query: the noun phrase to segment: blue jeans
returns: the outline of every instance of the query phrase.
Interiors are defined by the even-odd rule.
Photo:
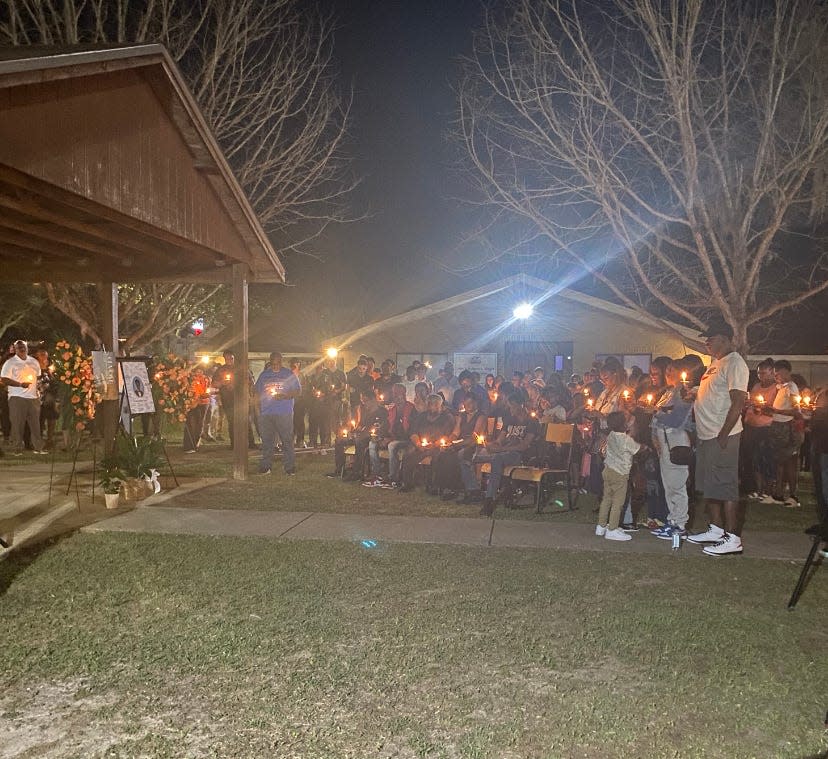
[[[505,466],[508,466],[520,464],[522,457],[522,453],[518,451],[507,451],[495,453],[486,453],[475,457],[475,462],[490,462],[491,471],[490,472],[487,485],[486,498],[491,499],[495,498],[499,489]]]
[[[293,413],[288,414],[261,414],[259,420],[260,432],[262,440],[261,457],[259,472],[265,472],[271,469],[273,461],[276,435],[278,435],[282,444],[283,458],[283,464],[285,472],[292,472],[295,467],[295,460],[293,438]]]

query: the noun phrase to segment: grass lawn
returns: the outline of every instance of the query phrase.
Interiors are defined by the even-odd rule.
[[[231,508],[263,510],[435,516],[477,516],[480,506],[464,506],[427,495],[419,488],[411,493],[365,488],[356,483],[328,479],[323,476],[334,467],[332,454],[324,456],[308,453],[297,456],[297,476],[290,478],[283,476],[278,460],[270,477],[262,478],[252,476],[250,482],[242,483],[231,481],[176,498],[174,505],[204,508]],[[808,474],[802,481],[803,508],[795,510],[749,502],[747,506],[746,530],[796,531],[800,532],[816,521],[811,478]],[[581,495],[575,512],[547,506],[541,515],[537,515],[530,498],[524,499],[522,507],[510,510],[498,508],[496,518],[574,522],[593,522],[594,496]],[[202,452],[188,456],[173,451],[173,463],[180,476],[230,476],[230,455],[225,446],[220,449],[205,448]],[[699,529],[706,525],[703,509],[696,508],[695,524]],[[255,472],[258,452],[251,452],[251,471]],[[558,496],[565,502],[562,489]]]
[[[518,759],[541,757],[815,757],[828,750],[824,721],[828,688],[828,633],[823,623],[828,591],[818,573],[793,614],[784,607],[800,568],[792,564],[744,559],[736,562],[524,550],[395,545],[369,550],[351,544],[115,534],[78,534],[1,564],[3,687],[0,697],[0,756],[53,757],[511,757]]]

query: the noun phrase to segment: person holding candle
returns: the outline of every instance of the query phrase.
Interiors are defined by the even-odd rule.
[[[356,405],[354,418],[351,423],[344,427],[337,436],[335,447],[335,470],[327,475],[328,479],[342,477],[354,480],[361,480],[371,440],[386,433],[388,418],[387,410],[380,405],[372,389],[363,387],[360,397],[360,404]],[[352,444],[355,448],[354,463],[351,472],[351,476],[347,477],[344,470],[346,457],[345,450]],[[379,460],[372,462],[371,477],[379,478]]]
[[[425,414],[417,417],[409,438],[411,444],[404,453],[401,466],[401,492],[407,492],[414,489],[414,476],[418,463],[428,456],[439,456],[448,447],[455,424],[454,418],[450,412],[444,408],[444,402],[442,396],[438,394],[430,394],[427,399],[427,410]]]
[[[442,447],[432,460],[433,485],[438,491],[442,491],[442,500],[451,500],[457,497],[458,492],[463,492],[466,480],[464,467],[469,466],[472,474],[470,490],[478,490],[473,467],[470,462],[477,448],[479,438],[485,439],[487,427],[487,417],[479,408],[477,396],[470,392],[463,400],[461,410],[456,419],[453,430],[448,437],[448,445]],[[470,500],[466,503],[476,502]]]
[[[487,443],[483,451],[478,451],[474,458],[475,463],[489,462],[491,467],[483,506],[480,513],[484,516],[491,516],[494,512],[495,502],[505,466],[519,464],[540,435],[540,426],[537,420],[530,417],[523,405],[521,395],[513,392],[507,397],[508,415],[508,423],[504,422],[504,426],[495,440]]]
[[[10,418],[12,455],[18,456],[22,455],[24,442],[24,430],[28,424],[31,440],[34,454],[46,454],[40,432],[40,400],[37,388],[37,381],[41,373],[40,365],[36,359],[28,355],[28,346],[24,340],[16,340],[13,345],[15,354],[4,363],[0,372],[0,380],[8,389],[9,412]]]
[[[275,351],[270,354],[269,362],[256,381],[255,390],[259,398],[260,412],[260,425],[262,440],[261,457],[258,473],[262,475],[270,475],[277,434],[281,442],[285,475],[295,475],[295,459],[293,441],[293,418],[294,400],[301,394],[302,390],[299,379],[289,368],[282,366],[282,353]]]
[[[681,541],[688,537],[686,526],[689,516],[689,501],[687,487],[689,472],[689,463],[678,463],[673,461],[674,456],[670,450],[676,448],[689,449],[691,444],[687,429],[692,423],[692,402],[681,397],[680,374],[687,374],[684,361],[681,359],[668,363],[665,373],[667,392],[661,395],[652,418],[652,440],[657,456],[667,509],[667,520],[664,526],[651,530],[654,537],[671,541],[676,533]]]
[[[741,447],[744,451],[742,466],[742,482],[750,500],[762,500],[774,490],[776,478],[776,465],[770,435],[772,416],[762,410],[768,405],[772,405],[776,394],[776,386],[774,374],[774,359],[767,358],[757,364],[757,380],[750,389],[750,395],[744,416],[744,429]]]
[[[700,335],[705,338],[708,352],[714,359],[701,379],[694,403],[697,436],[696,475],[696,489],[703,493],[709,510],[710,522],[705,532],[688,536],[687,541],[705,546],[704,554],[718,556],[743,553],[738,479],[739,449],[742,427],[741,416],[747,394],[749,371],[744,359],[734,350],[732,327],[723,321],[715,321]]]
[[[226,421],[231,449],[233,446],[234,424],[234,385],[236,378],[237,368],[235,364],[235,354],[230,350],[223,351],[224,364],[221,370],[215,372],[212,379],[212,387],[218,390],[219,397]],[[248,448],[255,448],[252,426],[248,423]],[[248,375],[248,380],[251,390],[253,389],[252,375]]]
[[[776,391],[772,403],[763,407],[762,414],[771,415],[772,420],[769,435],[776,465],[776,481],[773,493],[762,499],[761,503],[783,505],[790,508],[796,508],[800,506],[797,496],[798,466],[797,457],[801,441],[795,436],[794,418],[800,416],[799,404],[794,399],[800,395],[797,385],[791,381],[791,363],[783,359],[774,362],[774,376],[776,383]],[[789,487],[789,496],[785,497],[785,485]]]
[[[395,384],[391,390],[391,403],[385,406],[388,422],[385,434],[372,437],[369,443],[369,454],[372,472],[378,472],[381,464],[379,456],[380,450],[387,449],[389,456],[389,477],[381,480],[376,474],[362,484],[366,487],[377,487],[394,488],[399,486],[401,457],[411,445],[410,437],[413,423],[416,413],[414,405],[405,399],[405,387],[401,384]],[[384,398],[379,404],[385,404]]]

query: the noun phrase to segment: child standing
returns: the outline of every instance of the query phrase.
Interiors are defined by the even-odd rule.
[[[640,450],[641,446],[626,433],[627,421],[625,412],[611,412],[606,419],[609,432],[606,444],[606,453],[603,474],[603,497],[600,504],[598,523],[594,534],[609,540],[624,541],[631,540],[631,536],[619,528],[620,517],[627,495],[628,481],[634,455]]]

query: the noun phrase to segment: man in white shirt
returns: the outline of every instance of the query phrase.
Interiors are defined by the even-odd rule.
[[[8,388],[11,431],[12,454],[16,456],[22,455],[24,430],[28,422],[30,432],[30,438],[35,454],[46,455],[40,433],[40,401],[37,389],[37,380],[41,373],[39,362],[28,355],[27,344],[22,340],[17,340],[14,344],[15,355],[7,360],[0,371],[0,380]]]
[[[694,406],[697,435],[696,468],[696,489],[704,494],[711,520],[707,532],[687,537],[689,542],[706,545],[703,552],[713,556],[742,553],[743,549],[740,533],[739,492],[738,473],[740,440],[742,429],[741,415],[747,395],[749,371],[744,359],[733,349],[733,329],[723,321],[712,324],[701,336],[705,338],[708,351],[714,360],[701,379]]]

